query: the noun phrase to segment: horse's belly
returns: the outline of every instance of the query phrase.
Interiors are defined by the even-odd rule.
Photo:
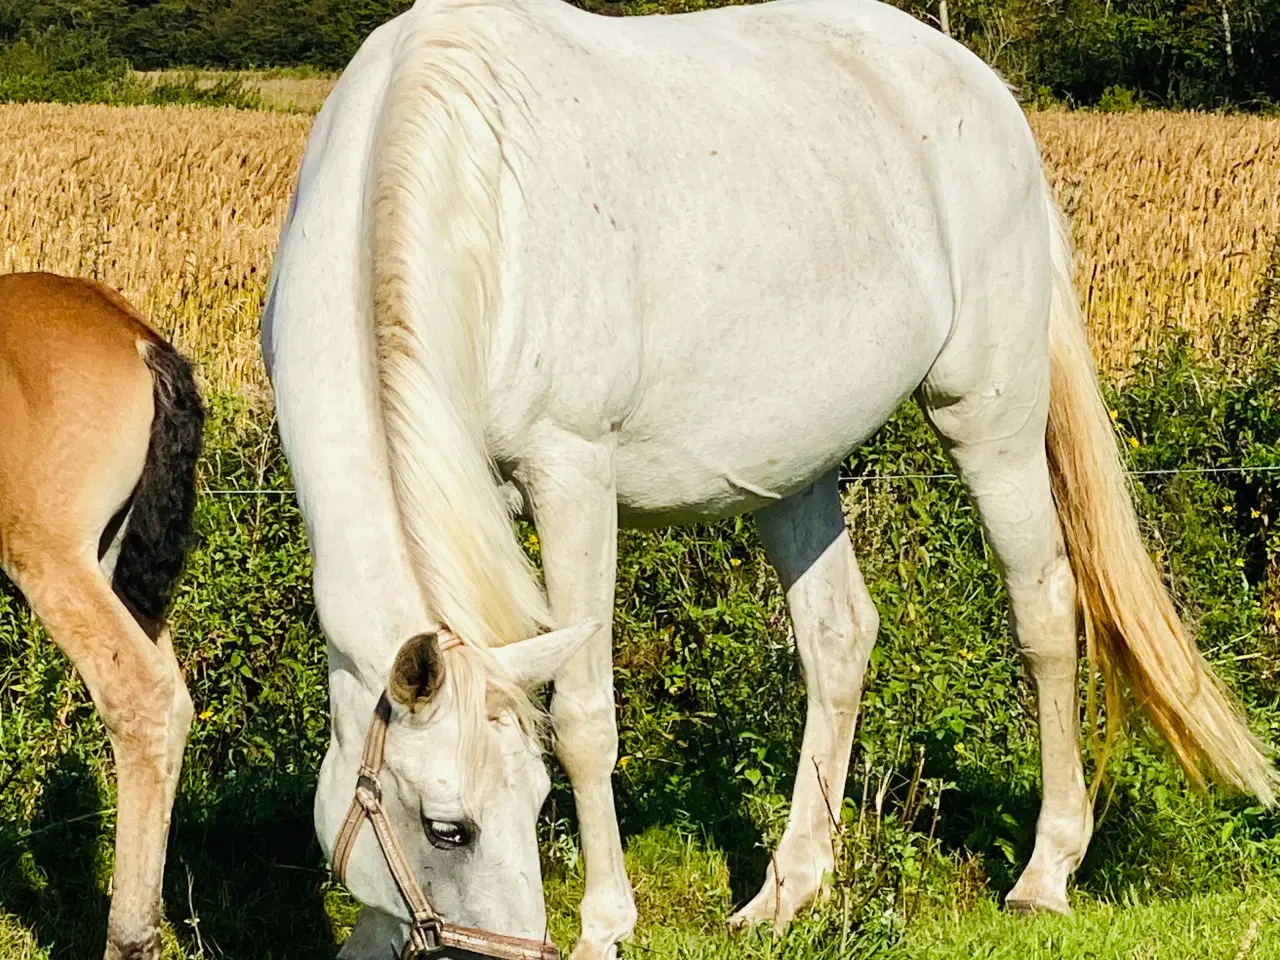
[[[814,357],[807,376],[780,377],[778,382],[716,382],[714,377],[673,384],[649,396],[619,433],[616,465],[620,519],[627,526],[650,526],[719,518],[755,510],[796,492],[839,464],[886,421],[925,376],[939,345],[930,336],[915,345],[919,347],[879,364]],[[844,367],[842,376],[834,374],[831,367]]]
[[[631,527],[648,527],[716,519],[753,511],[802,488],[841,460],[864,437],[842,442],[812,443],[810,437],[799,437],[794,445],[757,448],[725,438],[708,445],[695,439],[681,444],[668,436],[621,446],[617,459],[618,503],[621,524]]]

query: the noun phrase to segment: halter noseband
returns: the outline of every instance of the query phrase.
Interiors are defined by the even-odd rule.
[[[391,717],[391,705],[388,693],[384,690],[375,706],[372,723],[366,739],[354,797],[336,842],[332,862],[334,876],[345,884],[349,858],[363,824],[367,819],[372,825],[381,851],[412,917],[409,937],[399,960],[425,960],[447,949],[464,951],[502,960],[559,960],[559,951],[551,942],[513,937],[447,923],[440,918],[416,878],[383,806],[379,775],[383,765],[386,739]],[[462,646],[462,640],[452,633],[442,630],[441,653]]]

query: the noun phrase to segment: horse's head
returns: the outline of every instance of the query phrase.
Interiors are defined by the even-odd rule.
[[[601,625],[593,621],[498,648],[477,649],[444,632],[417,635],[400,649],[366,739],[359,781],[350,783],[354,799],[330,860],[357,899],[388,915],[407,919],[435,916],[450,937],[461,927],[541,943],[547,930],[535,825],[550,786],[538,735],[539,715],[524,691],[546,681]],[[417,934],[428,940],[439,933],[431,920]]]

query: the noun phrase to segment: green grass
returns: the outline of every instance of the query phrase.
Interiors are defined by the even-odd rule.
[[[959,907],[941,900],[927,901],[899,939],[844,923],[838,899],[801,920],[779,941],[768,932],[736,937],[725,932],[723,909],[731,900],[724,857],[671,830],[656,829],[633,840],[627,855],[629,873],[638,878],[637,897],[642,919],[638,935],[623,954],[632,957],[660,956],[690,960],[811,960],[878,956],[890,960],[1170,960],[1247,960],[1280,957],[1280,880],[1261,880],[1241,888],[1172,899],[1106,901],[1077,894],[1073,917],[1019,916],[1003,912],[988,891],[966,891],[974,897]],[[552,903],[559,905],[561,893],[578,892],[576,883],[550,885]],[[564,942],[570,942],[571,930],[564,924]]]
[[[622,536],[615,623],[622,757],[615,785],[642,920],[630,957],[694,958],[961,957],[1280,957],[1273,930],[1280,897],[1280,820],[1243,799],[1193,796],[1161,748],[1140,734],[1130,739],[1111,770],[1116,787],[1072,894],[1079,911],[1072,920],[1005,918],[996,906],[1030,853],[1038,798],[1038,762],[1030,687],[1011,650],[1004,597],[972,509],[955,482],[868,482],[852,486],[845,501],[859,555],[882,616],[844,808],[842,849],[834,896],[777,942],[765,935],[729,939],[723,924],[732,908],[754,893],[785,816],[803,717],[802,685],[789,645],[781,593],[747,521]],[[175,813],[165,890],[171,960],[331,958],[354,917],[353,903],[327,878],[312,834],[310,806],[327,725],[324,650],[310,595],[310,559],[273,426],[230,399],[214,399],[201,481],[204,488],[271,488],[283,496],[202,497],[196,520],[200,537],[173,611],[174,634],[198,711]],[[0,589],[0,958],[59,960],[98,955],[104,934],[114,800],[106,736],[81,683],[14,593]],[[1145,528],[1207,653],[1242,698],[1261,733],[1280,742],[1280,494],[1275,473],[1147,477],[1138,486]],[[1138,469],[1229,463],[1280,465],[1280,366],[1263,351],[1247,371],[1198,368],[1176,343],[1140,368],[1113,401]],[[542,829],[553,930],[562,946],[571,943],[581,872],[570,792],[559,775]],[[935,473],[948,467],[917,413],[908,408],[887,425],[853,464],[862,474]],[[1256,919],[1257,939],[1239,953]]]
[[[989,901],[964,914],[939,915],[925,918],[910,930],[901,947],[902,955],[923,960],[1130,960],[1242,960],[1280,957],[1280,883],[1262,883],[1237,891],[1225,891],[1175,900],[1130,904],[1085,902],[1071,918],[1046,917],[1026,918],[1008,916]]]
[[[940,902],[928,902],[899,938],[844,922],[839,902],[826,905],[800,920],[780,939],[769,931],[731,936],[724,923],[732,899],[725,856],[670,828],[655,828],[631,840],[626,861],[635,885],[641,920],[635,939],[623,948],[624,958],[667,957],[683,960],[821,960],[839,958],[881,957],[885,960],[1206,960],[1263,960],[1280,957],[1280,881],[1258,881],[1237,889],[1155,901],[1112,902],[1077,896],[1073,917],[1048,916],[1026,917],[1005,914],[989,894],[982,893],[959,909]],[[46,960],[61,953],[41,947],[22,918],[0,910],[0,956],[8,960]],[[573,942],[575,901],[581,892],[581,876],[576,872],[547,884],[553,931],[562,945]],[[170,958],[257,956],[253,953],[223,953],[214,941],[195,940],[196,918],[189,917],[184,936],[169,936]],[[333,896],[329,911],[349,921],[350,905]],[[94,941],[87,936],[84,949],[91,949]]]
[[[878,942],[839,922],[839,906],[822,910],[830,916],[803,919],[779,942],[767,934],[735,937],[720,931],[721,918],[664,918],[653,913],[628,952],[636,958],[651,955],[696,960],[719,958],[749,960],[882,956],[889,960],[1118,960],[1187,960],[1242,960],[1280,957],[1280,882],[1261,882],[1243,890],[1219,892],[1181,899],[1121,904],[1079,898],[1072,918],[1012,916],[1002,911],[988,894],[958,910],[939,903],[928,904],[896,943]],[[660,836],[645,838],[629,852],[629,868],[664,896],[658,903],[682,902],[690,892],[708,890],[723,861],[705,854],[692,856]],[[720,887],[715,894],[727,895],[727,888]]]

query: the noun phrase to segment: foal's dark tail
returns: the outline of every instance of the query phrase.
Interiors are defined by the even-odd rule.
[[[154,639],[158,634],[175,585],[181,573],[191,541],[195,494],[195,471],[203,440],[204,410],[189,362],[168,343],[158,338],[140,342],[140,351],[153,377],[154,413],[144,467],[134,492],[112,579],[113,589],[147,633]]]

